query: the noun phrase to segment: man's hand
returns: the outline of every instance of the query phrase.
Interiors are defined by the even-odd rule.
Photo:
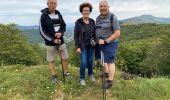
[[[61,42],[61,40],[60,39],[56,39],[52,41],[55,43],[58,44],[62,43]]]
[[[62,33],[56,33],[55,36],[56,38],[60,38],[62,35]]]
[[[103,39],[99,39],[99,44],[101,45],[105,44],[105,41]]]
[[[77,48],[77,53],[81,54],[79,53],[81,53],[81,49],[79,48]]]

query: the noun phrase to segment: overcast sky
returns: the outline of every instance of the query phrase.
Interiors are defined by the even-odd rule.
[[[37,25],[39,20],[40,14],[40,10],[46,7],[47,7],[46,2],[46,0],[0,0],[0,23],[6,24],[11,23],[15,23],[17,24],[26,26],[27,25]],[[109,0],[110,6],[110,11],[114,13],[118,18],[120,20],[136,16],[139,16],[144,14],[151,15],[158,17],[170,17],[170,8],[169,3],[170,5],[170,0]],[[62,14],[66,23],[74,23],[81,15],[79,12],[79,5],[84,2],[90,2],[93,6],[93,12],[91,13],[91,17],[95,19],[99,13],[98,9],[98,5],[100,0],[58,0],[58,6],[57,8]]]

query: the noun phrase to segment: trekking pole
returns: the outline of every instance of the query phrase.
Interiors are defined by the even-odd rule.
[[[95,70],[96,73],[96,61],[95,56],[94,54],[93,61],[93,67]]]
[[[103,96],[103,100],[106,100],[106,88],[103,88],[103,86],[106,80],[104,74],[105,76],[104,69],[104,59],[103,46],[100,46],[101,59],[102,71],[102,77],[101,75],[102,81],[102,87],[103,91],[102,89]]]
[[[62,58],[61,49],[59,44],[57,44],[57,47],[59,55],[61,61],[62,69],[63,79],[64,85],[65,83],[65,78],[64,71]]]

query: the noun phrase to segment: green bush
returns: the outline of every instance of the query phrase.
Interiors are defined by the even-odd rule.
[[[3,65],[19,64],[32,65],[37,65],[43,63],[43,59],[41,55],[42,55],[40,51],[41,51],[39,46],[37,45],[33,45],[29,44],[28,40],[22,35],[21,31],[16,28],[14,24],[9,24],[11,25],[0,25],[0,64]]]
[[[68,49],[69,55],[69,63],[73,66],[79,67],[80,63],[80,56],[76,51],[76,49],[74,41],[72,41],[66,44]]]
[[[134,74],[140,74],[143,76],[151,77],[156,74],[163,74],[170,75],[170,67],[169,69],[170,61],[170,39],[169,41],[170,35],[170,25],[163,25],[149,24],[145,24],[143,25],[130,25],[122,26],[122,30],[120,40],[119,48],[117,56],[116,62],[119,68],[125,71],[127,71]]]

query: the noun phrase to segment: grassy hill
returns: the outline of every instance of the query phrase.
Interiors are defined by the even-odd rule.
[[[1,66],[0,69],[0,99],[3,100],[21,100],[19,99],[30,100],[30,99],[39,100],[59,99],[70,100],[87,100],[88,97],[89,99],[90,100],[102,100],[101,79],[99,76],[100,72],[99,70],[95,70],[95,76],[97,80],[95,83],[91,82],[87,77],[87,86],[83,87],[79,85],[79,68],[74,67],[70,66],[70,68],[71,76],[70,76],[66,78],[66,82],[65,86],[62,82],[61,67],[57,67],[57,71],[58,79],[57,84],[51,84],[50,79],[50,72],[47,65],[43,65],[28,67],[20,65],[15,65],[11,66]],[[137,77],[132,80],[122,80],[120,77],[120,73],[121,72],[117,71],[116,76],[116,82],[112,88],[108,91],[107,92],[107,99],[110,100],[169,100],[170,98],[170,79],[169,79],[165,77],[159,77],[150,79]]]

